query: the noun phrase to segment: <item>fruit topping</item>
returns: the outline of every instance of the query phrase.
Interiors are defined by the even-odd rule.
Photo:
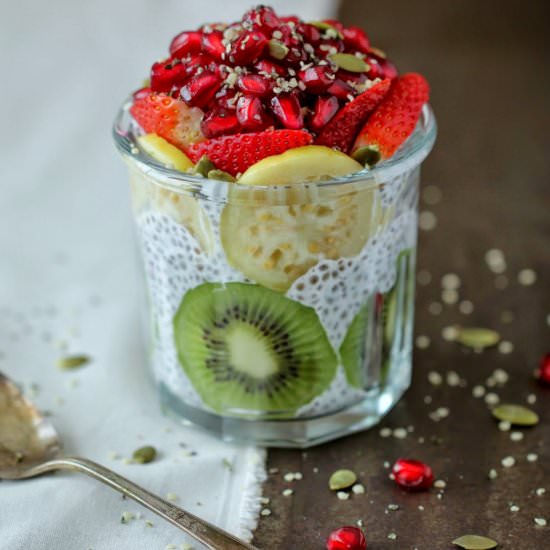
[[[195,54],[201,52],[202,40],[202,33],[197,31],[184,31],[177,35],[171,42],[169,50],[172,57],[181,59],[189,54]]]
[[[414,73],[409,73],[393,81],[390,91],[379,106],[360,131],[353,146],[352,153],[355,158],[362,162],[366,161],[370,165],[374,164],[380,159],[391,157],[397,149],[413,132],[420,117],[422,108],[429,98],[429,85],[421,75]]]
[[[303,128],[304,122],[300,104],[296,95],[291,93],[276,95],[271,99],[271,107],[272,111],[285,128],[296,130]]]
[[[161,137],[153,133],[141,136],[136,140],[145,152],[162,164],[167,167],[184,172],[193,168],[193,162],[179,149],[171,144]]]
[[[201,122],[204,114],[200,109],[189,107],[183,102],[165,95],[152,92],[135,99],[130,110],[131,114],[146,133],[155,133],[162,137],[175,146],[185,151],[192,144],[196,144],[204,139],[201,129]]]
[[[181,89],[181,96],[187,105],[194,107],[198,107],[202,108],[207,106],[221,86],[221,77],[213,72],[208,71],[204,71],[192,77]]]
[[[329,550],[366,550],[367,546],[366,540],[362,530],[354,526],[344,526],[330,533],[330,534],[327,540],[326,549]]]
[[[314,309],[298,303],[268,289],[255,285],[240,283],[205,283],[187,292],[174,318],[174,333],[179,362],[204,402],[214,410],[243,415],[252,414],[258,411],[280,417],[293,416],[296,410],[324,391],[336,373],[337,359]]]
[[[313,138],[308,132],[300,130],[267,130],[262,132],[252,133],[242,133],[210,139],[188,146],[187,153],[195,163],[204,155],[208,156],[217,168],[225,171],[234,176],[244,172],[255,163],[266,157],[279,154],[289,149],[310,144]]]

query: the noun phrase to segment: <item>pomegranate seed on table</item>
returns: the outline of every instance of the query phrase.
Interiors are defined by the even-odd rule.
[[[265,111],[259,98],[251,95],[243,95],[237,100],[236,116],[240,124],[245,131],[256,132],[264,130],[272,125],[272,121]]]
[[[315,94],[324,92],[331,86],[334,81],[334,74],[328,65],[318,65],[299,71],[298,75],[300,80],[304,83],[307,91]]]
[[[181,89],[181,98],[190,106],[204,108],[211,100],[221,86],[221,76],[209,71],[205,71],[192,77]]]
[[[220,30],[215,30],[208,33],[203,34],[202,39],[202,51],[208,55],[212,58],[217,61],[222,61],[225,56],[225,47],[222,42],[223,38],[223,34]]]
[[[365,54],[369,53],[370,49],[370,42],[365,32],[361,28],[354,26],[350,26],[343,29],[344,42],[347,47],[351,49],[357,50]]]
[[[172,57],[179,58],[183,57],[189,54],[195,54],[201,52],[202,33],[198,31],[184,31],[176,36],[172,41],[169,48],[170,53]]]
[[[271,100],[271,108],[273,112],[285,128],[297,130],[303,128],[304,124],[301,106],[295,94],[288,93],[274,96]]]
[[[240,75],[237,81],[237,85],[240,90],[244,92],[262,97],[264,97],[270,94],[272,87],[271,83],[265,76],[250,74],[248,75]]]
[[[340,79],[336,79],[328,89],[327,92],[331,95],[343,100],[348,101],[349,99],[348,95],[355,95],[356,93],[355,89],[344,81]]]
[[[260,58],[268,42],[266,36],[262,33],[258,31],[250,31],[241,35],[232,45],[229,55],[229,61],[236,65],[247,65],[252,64]]]
[[[239,121],[234,111],[228,111],[224,109],[219,109],[211,111],[205,115],[201,123],[201,130],[205,137],[209,139],[223,135],[228,135],[238,133],[241,129]]]
[[[537,372],[537,377],[539,381],[544,384],[550,385],[550,353],[546,353],[541,359],[538,371]]]
[[[330,533],[329,537],[327,539],[326,550],[366,550],[367,546],[366,540],[362,530],[354,526],[344,526]]]
[[[395,482],[401,487],[411,491],[420,491],[429,489],[433,483],[433,473],[431,467],[420,461],[412,459],[398,459],[392,467],[392,472]]]
[[[151,70],[151,89],[156,92],[168,92],[175,86],[183,84],[187,77],[185,66],[178,62],[173,64],[170,59],[160,62],[154,63]]]
[[[320,132],[339,110],[339,102],[337,98],[333,96],[319,96],[315,104],[314,111],[308,120],[308,126],[312,131],[316,133]]]

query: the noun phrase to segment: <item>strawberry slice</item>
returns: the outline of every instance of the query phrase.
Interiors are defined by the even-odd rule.
[[[235,176],[246,171],[247,168],[266,157],[280,154],[289,149],[310,144],[312,140],[311,134],[303,130],[294,130],[283,129],[279,130],[266,130],[261,132],[230,135],[210,139],[200,143],[192,144],[187,150],[188,156],[196,163],[204,154],[212,161],[217,168]]]
[[[184,102],[162,93],[151,92],[150,94],[142,94],[134,97],[134,102],[130,110],[131,114],[146,133],[155,133],[185,152],[188,147],[193,143],[203,140],[204,136],[201,131],[201,123],[203,116],[203,111],[199,108],[187,106]]]
[[[429,101],[429,86],[424,77],[416,73],[408,73],[395,80],[390,91],[384,100],[368,120],[360,132],[352,148],[352,156],[360,162],[373,165],[381,159],[385,159],[391,157],[397,149],[413,132],[419,119],[423,105]]]
[[[358,131],[369,115],[378,105],[382,100],[390,88],[391,81],[388,79],[384,79],[365,91],[343,107],[329,122],[321,132],[316,140],[317,144],[339,149],[343,152],[349,152]]]

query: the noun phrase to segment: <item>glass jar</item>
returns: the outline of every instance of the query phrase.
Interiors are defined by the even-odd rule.
[[[125,104],[119,113],[114,128],[115,144],[129,167],[132,198],[146,287],[152,367],[164,407],[185,422],[192,422],[228,440],[243,440],[266,446],[307,447],[370,427],[378,422],[394,405],[410,384],[411,376],[418,190],[420,166],[435,142],[436,124],[429,106],[425,107],[415,132],[392,158],[375,168],[333,180],[286,186],[252,186],[208,179],[168,169],[144,153],[135,141],[139,132]]]

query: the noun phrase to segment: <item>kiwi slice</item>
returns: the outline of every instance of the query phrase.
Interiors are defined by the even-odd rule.
[[[315,311],[276,292],[257,285],[241,283],[205,283],[187,292],[174,318],[175,342],[180,363],[195,388],[206,404],[216,411],[238,415],[257,414],[279,416],[292,416],[297,409],[306,404],[326,389],[335,375],[337,359]]]
[[[341,360],[343,365],[348,383],[352,386],[358,388],[363,388],[365,383],[365,375],[364,371],[365,357],[365,343],[368,320],[368,303],[362,307],[353,320],[347,332],[339,351]]]

